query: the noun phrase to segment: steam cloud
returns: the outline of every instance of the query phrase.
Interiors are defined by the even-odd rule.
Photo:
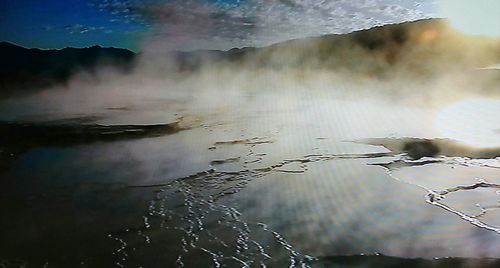
[[[246,106],[250,111],[255,103],[247,101],[253,96],[261,100],[258,105],[272,104],[277,100],[285,102],[300,102],[300,99],[289,99],[302,94],[317,96],[327,95],[335,99],[365,100],[377,97],[382,101],[396,101],[405,105],[439,106],[445,103],[466,97],[481,96],[498,96],[499,92],[495,84],[498,80],[498,72],[477,69],[498,64],[498,39],[469,37],[452,30],[444,20],[424,20],[418,22],[387,26],[340,36],[334,35],[290,41],[259,49],[244,49],[225,52],[199,51],[188,55],[155,49],[165,43],[167,48],[171,37],[162,40],[157,39],[145,44],[143,52],[137,57],[134,70],[127,75],[106,67],[93,74],[81,72],[72,78],[68,85],[46,90],[32,96],[4,101],[4,117],[8,118],[38,115],[75,116],[117,114],[131,114],[141,110],[145,121],[164,121],[175,115],[204,114],[208,111],[220,111],[230,109],[240,109]]]

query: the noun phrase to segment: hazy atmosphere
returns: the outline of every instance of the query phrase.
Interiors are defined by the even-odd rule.
[[[0,267],[496,267],[500,266],[500,28],[500,2],[493,0],[471,1],[432,0],[424,1],[388,0],[333,1],[305,0],[186,0],[22,1],[0,2],[0,183]]]

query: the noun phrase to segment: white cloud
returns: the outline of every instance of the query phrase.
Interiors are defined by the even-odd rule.
[[[281,41],[290,39],[328,34],[340,34],[390,23],[396,23],[430,17],[431,6],[435,4],[430,0],[415,1],[411,0],[283,0],[250,0],[229,4],[224,4],[220,1],[213,2],[189,0],[157,1],[103,1],[109,8],[110,12],[124,14],[134,13],[137,20],[146,20],[152,23],[156,40],[169,39],[175,39],[178,45],[174,48],[191,49],[209,48],[214,49],[228,49],[233,47],[252,46],[262,46]]]

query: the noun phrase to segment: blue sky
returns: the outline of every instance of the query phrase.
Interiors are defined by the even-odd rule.
[[[0,5],[0,41],[8,41],[28,47],[50,48],[75,47],[85,47],[94,45],[123,47],[135,50],[140,50],[144,40],[153,40],[168,43],[170,48],[187,50],[204,48],[217,49],[226,49],[239,46],[260,46],[288,39],[333,33],[343,33],[382,24],[412,20],[432,16],[434,1],[430,0],[338,0],[334,1],[316,0],[147,0],[44,0],[1,0]]]
[[[28,47],[53,48],[59,48],[68,46],[81,47],[96,45],[135,48],[136,44],[136,39],[140,37],[140,33],[145,32],[148,28],[139,23],[127,21],[104,10],[100,11],[98,7],[93,6],[93,2],[82,0],[65,1],[51,0],[40,1],[34,0],[2,0],[0,4],[0,9],[3,13],[0,17],[0,40],[10,41]]]

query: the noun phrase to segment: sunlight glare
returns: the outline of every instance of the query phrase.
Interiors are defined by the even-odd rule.
[[[467,99],[452,104],[439,111],[436,117],[435,126],[445,138],[453,139],[468,145],[478,147],[500,147],[500,100],[496,99]]]

